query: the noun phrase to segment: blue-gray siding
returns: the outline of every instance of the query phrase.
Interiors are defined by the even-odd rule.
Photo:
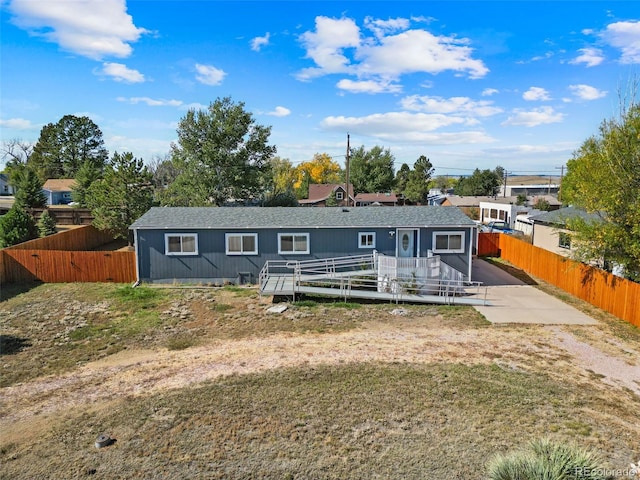
[[[375,250],[386,255],[396,255],[396,236],[388,233],[396,228],[353,227],[337,229],[327,228],[294,228],[244,229],[137,229],[137,259],[140,280],[150,282],[205,282],[220,283],[226,281],[236,281],[241,274],[250,273],[251,281],[255,282],[261,269],[267,260],[303,260],[369,254],[373,249],[367,248],[358,248],[359,232],[376,232]],[[427,255],[429,250],[433,250],[432,240],[434,231],[458,231],[465,232],[465,253],[449,254],[440,254],[443,261],[465,274],[469,271],[469,250],[472,245],[472,228],[449,227],[431,228],[419,228],[419,250],[416,255],[423,257]],[[198,237],[198,255],[169,256],[165,254],[165,233],[196,233]],[[226,233],[256,233],[258,237],[258,255],[226,255],[225,237]],[[296,255],[278,255],[278,233],[309,233],[310,254]]]

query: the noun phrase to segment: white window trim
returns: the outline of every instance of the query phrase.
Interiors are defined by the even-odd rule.
[[[464,231],[437,231],[433,232],[432,243],[432,249],[433,253],[465,253],[465,236],[466,236]],[[438,249],[436,240],[437,236],[441,236],[444,235],[450,236],[453,235],[461,236],[461,249]]]
[[[278,233],[278,254],[287,255],[302,255],[310,253],[310,237],[309,233]],[[281,238],[284,236],[302,236],[306,237],[306,241],[307,247],[306,251],[282,251],[282,245]],[[295,237],[293,243],[295,247]]]
[[[344,198],[344,192],[342,191],[337,191],[336,190],[335,195],[336,200],[343,200]]]
[[[225,233],[225,251],[226,255],[258,255],[258,233]],[[255,251],[249,251],[231,252],[229,249],[229,239],[232,237],[241,237],[241,249],[243,244],[242,239],[244,237],[254,237]]]
[[[199,250],[198,235],[197,233],[165,233],[165,255],[170,256],[191,256],[198,255]],[[185,237],[193,237],[195,240],[195,252],[169,252],[169,237],[181,237],[181,239]],[[182,239],[181,244],[182,246]]]
[[[358,248],[367,249],[375,249],[376,247],[376,232],[359,232],[358,235]],[[363,237],[365,238],[370,235],[372,236],[372,245],[367,245],[363,243]]]

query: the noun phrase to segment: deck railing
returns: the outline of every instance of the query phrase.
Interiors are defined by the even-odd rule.
[[[472,294],[481,295],[482,282],[466,282],[461,275],[455,275],[448,271],[452,268],[441,262],[438,257],[428,257],[417,259],[397,259],[393,257],[385,257],[374,253],[370,255],[309,260],[305,261],[286,261],[278,260],[266,262],[259,276],[260,292],[264,291],[270,278],[274,276],[285,276],[291,280],[287,283],[283,283],[287,288],[282,290],[282,294],[296,296],[304,289],[310,287],[317,287],[334,290],[335,295],[346,299],[350,297],[354,289],[389,294],[395,302],[407,300],[416,295],[432,295],[448,298],[441,303],[455,303],[455,298]],[[416,267],[416,261],[430,274],[418,275],[409,266]],[[379,266],[383,263],[407,268],[386,269],[383,275]],[[442,278],[444,269],[451,278]],[[391,260],[400,260],[395,263]]]

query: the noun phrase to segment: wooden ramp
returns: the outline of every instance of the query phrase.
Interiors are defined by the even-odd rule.
[[[482,306],[489,305],[484,294],[485,289],[468,288],[453,295],[419,294],[414,294],[402,292],[395,293],[391,292],[378,292],[377,290],[348,287],[348,281],[342,288],[338,285],[330,287],[315,286],[294,282],[294,275],[271,275],[260,289],[260,295],[289,296],[295,299],[296,295],[309,294],[347,299],[354,298],[373,300],[383,300],[396,303],[415,303]]]

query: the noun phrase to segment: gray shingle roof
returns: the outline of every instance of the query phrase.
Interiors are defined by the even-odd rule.
[[[255,207],[153,207],[131,225],[130,229],[190,229],[269,228],[325,228],[356,227],[379,227],[460,226],[470,227],[476,224],[457,208],[436,206],[406,206],[389,208],[369,207],[348,208],[338,207],[306,208],[302,207],[275,207],[271,208]]]
[[[599,216],[593,213],[589,213],[583,210],[573,207],[566,207],[553,211],[547,212],[529,217],[533,222],[557,225],[565,225],[568,219],[581,218],[586,221],[591,222],[598,222],[602,220]]]

